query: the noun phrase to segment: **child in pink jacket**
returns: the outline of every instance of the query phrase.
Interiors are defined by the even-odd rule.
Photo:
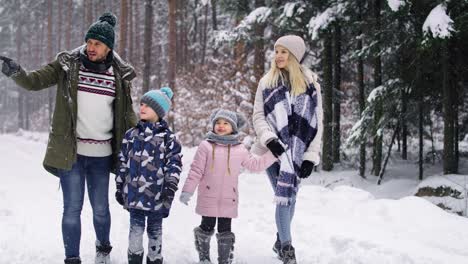
[[[202,216],[201,225],[194,229],[195,243],[201,263],[211,263],[209,254],[211,237],[214,233],[214,229],[217,219],[218,225],[218,232],[216,236],[218,243],[218,264],[230,264],[233,259],[233,248],[235,240],[235,236],[231,229],[231,220],[238,216],[238,177],[243,166],[252,171],[262,171],[274,163],[276,159],[270,151],[261,156],[253,156],[238,139],[239,135],[238,131],[245,123],[245,118],[240,114],[224,109],[217,109],[211,114],[210,118],[213,128],[206,136],[206,140],[201,142],[196,153],[187,178],[183,187],[180,201],[187,204],[198,186],[196,213]]]

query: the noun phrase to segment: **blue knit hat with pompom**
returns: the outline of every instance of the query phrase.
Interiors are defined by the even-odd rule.
[[[99,17],[98,21],[92,24],[88,30],[85,36],[85,41],[88,41],[88,39],[93,39],[98,40],[102,42],[107,45],[111,49],[113,49],[115,36],[114,29],[117,20],[116,16],[109,12],[107,12]]]
[[[164,88],[149,91],[145,93],[141,99],[141,103],[144,103],[152,108],[160,118],[163,118],[167,113],[170,109],[171,105],[171,100],[173,96],[173,91],[168,87],[162,87]]]

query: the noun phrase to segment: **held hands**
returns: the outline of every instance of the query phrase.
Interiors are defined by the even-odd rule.
[[[4,73],[7,77],[11,77],[12,75],[20,70],[20,66],[10,58],[6,57],[0,55],[0,60],[2,60],[3,61],[2,66],[2,73]]]
[[[181,202],[186,205],[188,205],[188,203],[190,200],[193,194],[186,192],[182,192],[179,198],[180,202]]]
[[[302,179],[308,178],[311,174],[315,165],[313,162],[306,160],[305,159],[302,163],[299,173],[299,177]]]
[[[278,139],[274,139],[272,140],[266,144],[267,148],[271,151],[273,155],[277,158],[282,155],[285,151],[285,150],[281,144],[279,143]]]

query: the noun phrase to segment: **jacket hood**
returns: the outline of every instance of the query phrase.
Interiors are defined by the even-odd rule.
[[[118,53],[112,50],[113,54],[113,61],[112,66],[117,68],[120,71],[122,78],[130,81],[136,77],[136,73],[133,67],[119,56]],[[82,45],[70,51],[63,51],[57,54],[56,59],[59,63],[64,71],[68,71],[70,68],[70,63],[74,60],[79,60],[79,53],[86,48],[86,45]]]

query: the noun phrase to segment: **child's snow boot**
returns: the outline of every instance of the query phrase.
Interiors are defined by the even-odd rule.
[[[72,258],[66,258],[64,261],[65,264],[81,264],[81,259],[78,257],[74,257]]]
[[[148,264],[163,264],[163,258],[158,258],[154,260],[153,261],[148,258],[150,257],[147,257],[146,262]]]
[[[128,251],[128,264],[142,264],[143,262],[143,258],[144,252],[142,252],[139,254],[133,253]]]
[[[109,255],[112,249],[112,247],[109,242],[104,244],[102,244],[98,241],[96,241],[96,253],[95,264],[111,264],[110,257],[110,255]]]
[[[283,260],[283,264],[297,264],[295,254],[295,250],[293,246],[289,244],[284,246],[283,246],[282,250]]]
[[[214,233],[214,231],[209,232],[205,231],[199,227],[196,227],[194,230],[195,242],[195,246],[199,256],[200,263],[206,264],[210,264],[211,263],[210,256],[210,242],[211,238]]]
[[[233,253],[235,240],[235,236],[234,233],[227,231],[228,232],[217,233],[216,235],[218,243],[218,264],[231,264],[233,260],[234,256]]]

